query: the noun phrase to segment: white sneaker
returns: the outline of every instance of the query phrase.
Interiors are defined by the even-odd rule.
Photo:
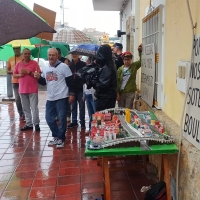
[[[54,140],[49,141],[48,146],[50,146],[57,145],[58,139],[56,138],[52,139]]]
[[[63,148],[65,143],[63,142],[65,141],[63,141],[59,139],[60,140],[57,140],[56,148]]]

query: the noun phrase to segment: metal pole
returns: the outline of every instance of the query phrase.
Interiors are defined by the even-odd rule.
[[[13,97],[13,93],[12,80],[12,75],[11,74],[7,74],[7,96],[8,98],[12,98]]]
[[[122,32],[122,25],[123,15],[123,11],[120,11],[120,29]],[[122,43],[122,37],[120,37],[120,43]]]
[[[13,91],[12,78],[12,74],[7,74],[6,78],[7,82],[7,97],[6,97],[1,100],[5,101],[7,100],[11,101],[15,100],[13,97]],[[7,63],[6,61],[6,65],[7,67]]]
[[[64,15],[64,8],[65,10],[64,5],[64,0],[63,1],[63,28],[65,28]]]

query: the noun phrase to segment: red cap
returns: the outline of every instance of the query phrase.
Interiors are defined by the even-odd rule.
[[[127,57],[132,58],[133,56],[131,52],[125,52],[122,54],[122,58],[123,58]]]

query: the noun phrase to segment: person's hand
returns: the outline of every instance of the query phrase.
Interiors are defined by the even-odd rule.
[[[20,73],[23,74],[29,74],[31,72],[27,70],[28,69],[22,68],[21,67]]]
[[[34,73],[34,78],[35,78],[39,79],[40,77],[40,73],[36,71]]]
[[[72,103],[74,101],[75,97],[76,96],[70,95],[69,98],[69,103]]]
[[[141,43],[138,47],[138,52],[141,53],[142,51],[143,45]]]
[[[118,92],[117,97],[117,101],[120,101],[120,94]]]
[[[21,72],[20,77],[24,77],[26,75],[22,73]]]

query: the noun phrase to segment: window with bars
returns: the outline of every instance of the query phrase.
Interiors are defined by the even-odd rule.
[[[154,106],[158,108],[161,108],[161,81],[162,69],[161,65],[162,65],[161,59],[159,59],[159,55],[162,55],[162,13],[163,7],[164,6],[160,5],[148,14],[142,21],[142,40],[143,46],[154,43],[155,45],[155,57],[156,55],[155,62],[155,74],[154,93]]]

